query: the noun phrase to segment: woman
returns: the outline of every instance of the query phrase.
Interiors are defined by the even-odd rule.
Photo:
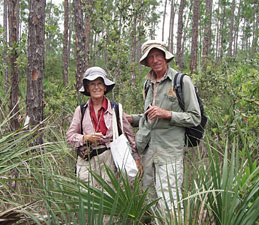
[[[83,86],[79,91],[83,94],[91,97],[84,106],[85,110],[84,116],[82,122],[82,129],[81,126],[81,120],[82,116],[80,106],[76,108],[70,127],[66,133],[68,142],[71,146],[80,149],[76,167],[76,171],[78,178],[86,182],[90,181],[93,186],[98,187],[98,183],[90,177],[89,168],[103,177],[107,183],[110,183],[108,176],[105,169],[104,165],[108,166],[115,174],[116,170],[109,147],[113,135],[112,124],[112,110],[111,103],[105,96],[105,94],[111,91],[115,84],[107,78],[106,72],[101,67],[92,67],[87,69],[84,75]],[[124,132],[130,143],[133,151],[133,156],[140,171],[141,174],[142,172],[139,155],[136,148],[135,139],[131,126],[126,118],[125,114],[123,112],[123,124]],[[87,148],[83,147],[86,143]]]

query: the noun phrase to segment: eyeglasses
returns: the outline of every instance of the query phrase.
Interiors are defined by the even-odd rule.
[[[104,83],[102,82],[98,82],[96,83],[90,83],[88,84],[89,88],[93,88],[97,86],[99,88],[103,87],[104,85]]]

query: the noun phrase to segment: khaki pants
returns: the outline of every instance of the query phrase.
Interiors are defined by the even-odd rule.
[[[90,182],[91,185],[95,187],[100,187],[100,186],[91,175],[92,174],[88,171],[90,170],[99,175],[108,183],[111,184],[108,174],[106,172],[105,165],[110,168],[112,172],[116,173],[116,168],[114,164],[110,150],[108,150],[99,155],[94,157],[89,160],[91,161],[86,161],[80,157],[78,157],[76,168],[77,177],[81,180],[86,182]]]
[[[111,186],[111,182],[107,173],[106,172],[105,165],[110,168],[112,172],[116,173],[116,168],[114,164],[110,150],[108,150],[97,156],[92,157],[90,161],[86,161],[80,157],[78,157],[77,162],[76,169],[77,177],[81,180],[86,182],[90,182],[91,186],[98,188],[102,188],[101,187],[97,181],[92,177],[90,172],[88,171],[91,170],[98,174]],[[104,215],[103,219],[103,223],[104,225],[109,223],[110,217],[111,216],[105,215]]]
[[[178,158],[177,160],[172,158],[168,163],[163,164],[159,163],[154,160],[155,152],[153,149],[149,148],[146,153],[142,158],[143,170],[144,171],[142,180],[143,184],[143,189],[149,188],[149,195],[152,201],[157,198],[160,198],[159,202],[159,206],[164,213],[167,209],[166,202],[170,211],[174,208],[178,208],[177,191],[179,196],[180,201],[182,198],[181,189],[183,181],[183,157]],[[170,191],[171,191],[173,199],[170,199]]]

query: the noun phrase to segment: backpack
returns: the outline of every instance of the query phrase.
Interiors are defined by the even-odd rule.
[[[193,127],[185,128],[185,145],[189,147],[194,147],[198,145],[199,145],[200,141],[202,138],[204,133],[204,129],[207,122],[207,118],[205,115],[204,110],[203,103],[200,97],[199,98],[198,90],[196,86],[193,87],[195,87],[195,91],[199,105],[201,114],[201,121],[199,125]],[[175,76],[173,83],[174,91],[175,89],[176,93],[180,107],[184,112],[184,98],[182,90],[183,78],[186,74],[177,73]],[[149,88],[151,84],[151,80],[146,80],[144,84],[144,93],[146,97]]]

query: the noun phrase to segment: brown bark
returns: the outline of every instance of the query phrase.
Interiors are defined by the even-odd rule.
[[[188,29],[190,20],[189,18],[192,13],[191,13],[193,5],[192,0],[190,3],[189,12],[187,14],[187,19],[186,17],[183,29],[183,33],[182,44],[181,49],[182,53],[180,54],[184,55],[184,51],[187,37]]]
[[[166,12],[167,4],[167,0],[165,0],[164,10],[163,17],[162,31],[162,41],[164,41],[164,30],[165,22]]]
[[[3,34],[4,42],[4,48],[5,48],[3,56],[4,72],[4,88],[6,94],[8,91],[8,60],[6,52],[8,52],[7,47],[8,40],[7,37],[8,25],[7,27],[8,13],[8,0],[4,0],[4,9],[3,22],[4,30]]]
[[[141,57],[141,47],[143,43],[143,39],[144,27],[143,20],[144,22],[143,16],[144,18],[144,13],[140,13],[139,15],[138,22],[138,27],[141,29],[138,29],[138,33],[137,48],[137,61],[138,63]],[[138,64],[138,74],[141,74],[141,70],[142,68],[141,64]],[[142,6],[143,4],[143,0],[140,0],[141,4]]]
[[[175,15],[174,0],[172,0],[171,3],[170,16],[170,20],[169,35],[168,41],[169,51],[173,53],[174,53],[174,21]]]
[[[223,8],[222,11],[222,19],[220,25],[220,58],[222,59],[224,52],[224,42],[225,34],[224,30],[225,26],[225,18],[226,6],[224,2],[222,1]]]
[[[199,19],[199,0],[194,0],[193,5],[193,20],[192,29],[192,38],[191,55],[191,61],[190,68],[192,74],[196,69],[197,67],[197,61],[198,43],[198,37]]]
[[[238,11],[235,24],[234,40],[234,53],[235,57],[237,55],[238,41],[239,26],[240,16],[241,8],[242,0],[240,0],[238,8]]]
[[[231,15],[230,31],[229,34],[229,42],[228,55],[231,56],[232,56],[232,52],[233,40],[233,32],[234,18],[235,2],[235,0],[232,0]]]
[[[19,30],[19,1],[17,0],[13,0],[15,1],[9,1],[8,9],[8,13],[9,17],[8,16],[9,28],[9,46],[11,50],[11,52],[9,56],[10,64],[11,85],[10,98],[10,110],[11,120],[10,118],[11,125],[11,129],[14,130],[18,129],[20,126],[18,119],[19,105],[18,106],[19,79],[19,75],[17,62],[18,54],[17,50],[19,37],[18,38]]]
[[[218,2],[218,6],[216,20],[217,20],[216,25],[216,62],[218,62],[219,54],[219,45],[220,31],[220,27],[219,29],[220,23],[219,25],[220,21],[219,19],[220,17],[219,13],[220,9],[219,4]]]
[[[86,14],[85,17],[85,48],[86,58],[85,67],[88,68],[88,65],[90,57],[90,51],[89,47],[90,41],[90,31],[91,23],[92,1],[90,0],[86,0],[88,1],[84,4],[87,4],[85,8],[87,8]]]
[[[82,0],[73,0],[74,12],[74,24],[75,28],[76,44],[76,66],[77,66],[75,78],[76,78],[76,89],[77,91],[81,88],[82,84],[83,75],[86,69],[86,49],[85,45],[86,41],[85,32],[84,18],[83,11],[83,5],[81,1]]]
[[[206,60],[208,56],[210,51],[211,37],[211,28],[212,10],[213,0],[206,0],[206,23],[204,32],[203,49],[202,55],[203,57],[203,64],[206,64]]]
[[[69,21],[69,32],[68,47],[68,66],[70,63],[70,58],[71,46],[70,48],[71,44],[71,40],[73,31],[74,18],[72,17]],[[70,0],[69,1],[69,14],[72,15],[72,4]]]
[[[136,33],[137,19],[137,15],[138,14],[134,13],[132,32],[131,31],[132,37],[132,45],[131,62],[131,83],[134,85],[136,85],[136,65],[135,67],[136,61]]]
[[[64,0],[64,21],[63,44],[63,80],[64,86],[67,86],[68,84],[68,50],[69,52],[68,45],[68,41],[69,21],[69,7],[68,0]]]
[[[252,55],[257,52],[258,52],[258,17],[259,17],[257,13],[257,10],[256,10],[258,6],[257,7],[256,3],[253,9],[253,32],[252,47],[251,52],[253,53]]]
[[[183,18],[184,4],[184,0],[181,0],[180,3],[178,17],[178,23],[177,40],[177,49],[176,58],[176,62],[178,66],[179,70],[181,70],[182,66],[182,51],[181,46],[182,40],[183,24]]]
[[[30,7],[28,25],[28,61],[27,84],[27,115],[30,119],[30,125],[33,127],[39,125],[43,120],[43,109],[44,105],[43,100],[43,89],[44,67],[44,60],[45,50],[44,46],[45,40],[45,14],[46,0],[37,1],[39,0],[30,0]],[[39,135],[34,141],[33,145],[42,144],[43,142],[42,135]]]

